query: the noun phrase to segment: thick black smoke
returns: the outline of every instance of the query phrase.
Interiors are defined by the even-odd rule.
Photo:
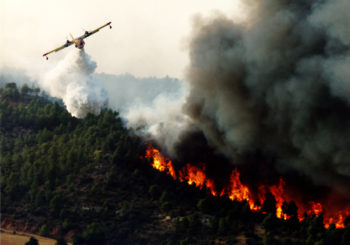
[[[187,72],[190,91],[183,108],[186,115],[189,116],[194,130],[203,135],[208,146],[227,157],[235,164],[268,164],[270,169],[286,175],[292,171],[311,178],[314,183],[335,188],[350,196],[350,33],[350,1],[346,0],[311,1],[307,0],[259,0],[250,2],[251,6],[246,23],[238,23],[224,16],[217,16],[209,20],[198,17],[194,24],[194,29],[190,44],[190,65]],[[176,146],[179,159],[188,146],[198,141],[198,133],[192,138],[182,134]]]

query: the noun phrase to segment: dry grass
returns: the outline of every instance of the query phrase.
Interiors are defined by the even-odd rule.
[[[40,236],[32,234],[26,233],[19,233],[13,234],[12,232],[5,230],[1,229],[0,238],[0,244],[3,245],[23,245],[27,242],[28,242],[31,236],[35,237],[38,240],[39,244],[40,245],[54,245],[56,244],[56,240]],[[70,243],[69,243],[67,244],[72,244]]]

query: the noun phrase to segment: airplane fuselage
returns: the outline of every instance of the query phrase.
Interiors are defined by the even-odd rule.
[[[63,49],[68,47],[73,44],[74,44],[76,48],[81,49],[83,49],[85,45],[84,39],[94,34],[104,27],[108,26],[112,29],[111,22],[109,22],[104,25],[94,30],[90,31],[85,31],[85,33],[81,36],[75,39],[70,33],[70,35],[72,39],[71,41],[69,40],[68,40],[61,46],[42,55],[47,59],[48,59],[48,55],[54,52],[57,52]]]
[[[74,39],[73,37],[72,41],[67,40],[67,41],[64,46],[67,47],[71,45],[73,43],[74,43],[76,48],[83,49],[85,45],[85,41],[84,43],[83,39],[79,38],[80,39]]]
[[[85,44],[85,42],[81,39],[82,40],[76,39],[74,40],[75,46],[76,48],[83,49]]]

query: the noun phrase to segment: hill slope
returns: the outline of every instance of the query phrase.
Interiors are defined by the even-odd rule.
[[[332,226],[327,230],[323,229],[322,216],[310,217],[299,223],[294,220],[283,221],[275,218],[273,209],[269,215],[250,212],[247,203],[232,202],[228,199],[209,196],[207,192],[175,181],[170,177],[154,170],[143,157],[145,153],[145,143],[125,128],[117,112],[105,108],[99,116],[89,115],[83,119],[72,118],[59,102],[51,102],[50,98],[39,96],[39,89],[34,90],[24,86],[19,90],[13,82],[0,89],[1,194],[1,205],[2,227],[28,231],[55,238],[64,237],[76,244],[274,244],[348,244],[350,233],[349,227],[343,230],[337,230]]]

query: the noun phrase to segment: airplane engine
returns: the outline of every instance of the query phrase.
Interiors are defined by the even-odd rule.
[[[70,35],[72,39],[72,41],[68,40],[61,46],[44,54],[43,56],[47,59],[48,59],[47,55],[53,53],[53,52],[57,52],[63,49],[68,47],[73,44],[76,48],[83,49],[85,45],[84,38],[86,38],[89,36],[94,34],[104,27],[108,26],[112,29],[111,22],[109,22],[104,25],[94,30],[90,31],[85,31],[83,35],[75,39],[70,33]]]

